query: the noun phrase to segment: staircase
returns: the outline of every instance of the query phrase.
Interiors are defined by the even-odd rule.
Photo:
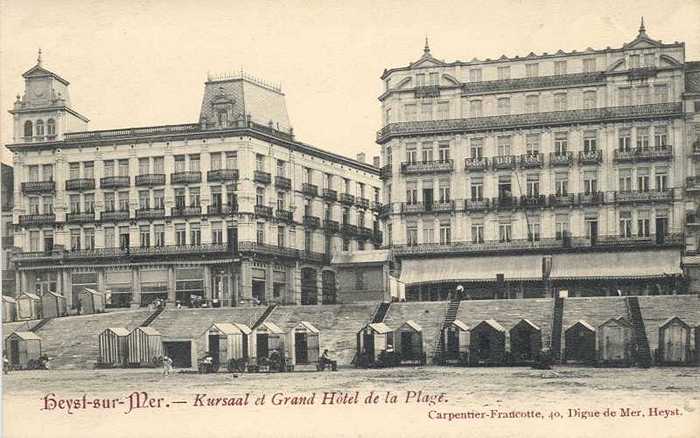
[[[647,368],[651,366],[651,357],[649,344],[639,304],[638,296],[630,296],[626,298],[627,309],[633,328],[633,344],[636,345],[637,356],[635,360],[640,367]]]
[[[551,347],[552,359],[556,361],[561,361],[561,345],[563,325],[564,299],[565,298],[557,297],[554,302],[554,307],[552,323],[551,340]]]
[[[261,324],[265,322],[265,321],[274,310],[277,306],[277,304],[272,304],[267,306],[266,310],[264,312],[253,325],[250,329],[254,329],[261,325]]]
[[[161,306],[152,313],[140,326],[142,327],[146,327],[150,325],[164,310],[166,308],[163,306]]]
[[[372,323],[379,323],[383,322],[386,315],[387,314],[391,304],[390,302],[383,302],[378,305],[378,306],[374,315],[372,319]]]
[[[461,300],[457,298],[452,298],[449,302],[441,327],[439,335],[434,339],[433,346],[433,363],[441,363],[445,348],[443,332],[442,330],[455,321],[458,313],[460,302]]]
[[[31,328],[28,330],[31,332],[36,332],[49,322],[52,318],[45,318],[43,319],[42,319],[38,322]]]

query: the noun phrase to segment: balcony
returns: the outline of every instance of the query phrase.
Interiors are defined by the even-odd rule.
[[[293,221],[293,215],[292,211],[288,210],[283,210],[277,209],[275,212],[275,218],[280,221],[288,223],[292,223]]]
[[[245,253],[253,253],[277,257],[291,258],[295,259],[299,257],[299,251],[295,249],[249,241],[241,241],[239,244],[239,251]]]
[[[331,234],[339,232],[339,222],[337,221],[327,219],[323,221],[323,225],[324,229],[327,234]]]
[[[272,216],[272,207],[267,206],[263,205],[255,205],[254,210],[255,215],[258,217],[271,218]]]
[[[546,195],[535,195],[529,196],[525,195],[520,197],[520,202],[519,200],[520,207],[527,209],[531,209],[544,208],[546,205]]]
[[[505,155],[501,156],[496,156],[491,159],[493,169],[496,170],[502,169],[513,170],[516,168],[516,157],[512,155]]]
[[[415,203],[403,203],[402,206],[402,213],[405,214],[420,213],[425,212],[424,207],[422,202],[417,202]]]
[[[74,191],[95,190],[95,179],[91,178],[76,178],[74,179],[69,179],[65,181],[65,186],[67,191]]]
[[[549,206],[554,208],[569,207],[576,205],[576,198],[575,194],[561,194],[559,195],[555,194],[551,194],[549,197]]]
[[[254,181],[258,183],[265,184],[270,184],[271,182],[271,175],[270,173],[259,170],[255,170],[254,175]]]
[[[126,210],[114,210],[101,212],[100,217],[101,222],[112,222],[125,221],[129,220],[130,215],[128,209]]]
[[[686,180],[686,191],[689,192],[696,192],[700,191],[700,177],[687,177]]]
[[[305,196],[309,196],[313,197],[318,196],[318,186],[313,184],[307,183],[303,183],[302,187],[302,191]]]
[[[131,247],[127,249],[111,248],[107,248],[104,250],[119,251],[124,255],[139,256],[164,255],[197,254],[207,254],[226,253],[230,251],[230,247],[226,244],[218,243],[212,243],[210,244],[188,245],[174,245],[160,246],[138,247]]]
[[[438,85],[425,85],[423,86],[416,86],[414,91],[416,98],[435,97],[440,97],[440,90]]]
[[[671,202],[673,197],[673,193],[670,189],[666,191],[657,191],[639,192],[635,191],[623,192],[615,192],[615,201],[618,203],[638,203]]]
[[[549,156],[549,160],[550,166],[554,167],[567,166],[571,166],[573,163],[573,153],[569,152],[559,153],[551,152]]]
[[[358,232],[358,227],[355,225],[345,223],[341,225],[341,233],[344,235],[349,237],[356,236]]]
[[[582,193],[578,193],[578,200],[579,204],[584,206],[599,205],[604,204],[605,200],[604,193],[599,191],[598,192]]]
[[[331,202],[337,201],[338,195],[337,196],[337,191],[332,189],[327,188],[323,190],[323,196],[324,200]]]
[[[379,211],[379,217],[381,218],[385,218],[391,214],[393,209],[392,204],[384,204]]]
[[[320,218],[316,216],[309,215],[305,215],[303,218],[303,223],[305,227],[312,228],[319,228],[320,226]]]
[[[369,201],[369,199],[365,198],[357,198],[356,201],[356,205],[360,208],[364,209],[368,209],[370,204]]]
[[[100,180],[100,188],[105,189],[125,188],[130,186],[130,178],[127,176],[111,176],[109,177],[102,177]]]
[[[379,247],[382,245],[383,241],[383,233],[380,231],[375,230],[372,235],[372,241],[375,246],[375,247]]]
[[[382,209],[382,205],[381,203],[377,201],[373,201],[371,204],[371,209],[376,212],[378,212]]]
[[[453,200],[447,200],[445,201],[436,201],[431,205],[425,203],[426,208],[426,212],[432,211],[437,213],[446,212],[454,212],[455,208],[455,204]]]
[[[370,228],[366,227],[358,227],[358,230],[357,234],[358,238],[367,240],[371,238],[372,238],[373,232],[374,231]]]
[[[340,202],[343,204],[351,206],[355,203],[355,196],[348,193],[341,193],[340,196]]]
[[[201,172],[197,171],[185,171],[183,172],[176,172],[171,174],[171,184],[186,184],[201,183]]]
[[[579,151],[579,156],[578,161],[580,165],[599,165],[602,161],[602,150],[592,150],[590,151]]]
[[[275,179],[275,187],[282,190],[290,190],[291,188],[291,179],[283,176],[276,176]]]
[[[453,160],[449,159],[447,160],[412,162],[405,162],[401,164],[401,172],[405,174],[424,173],[433,173],[452,172],[454,168]]]
[[[161,208],[157,209],[155,208],[153,209],[137,209],[135,214],[136,219],[163,219],[165,216],[165,209]]]
[[[476,158],[465,158],[465,171],[484,171],[488,169],[488,159],[483,157]]]
[[[651,148],[635,148],[628,150],[624,150],[616,149],[614,152],[614,158],[615,162],[655,161],[667,161],[672,159],[672,146],[663,146],[665,147]]]
[[[173,207],[171,210],[171,217],[185,217],[200,216],[202,212],[201,210],[201,206],[190,206],[188,207]]]
[[[239,179],[239,169],[217,169],[215,170],[209,170],[207,174],[207,182],[219,182],[234,181]]]
[[[55,190],[55,183],[53,180],[47,181],[22,182],[22,189],[23,193],[53,193]]]
[[[544,164],[544,154],[540,153],[534,153],[528,154],[520,155],[520,167],[524,169],[538,168],[542,168]]]
[[[392,177],[392,169],[390,164],[380,167],[380,171],[379,175],[381,180],[386,180]]]
[[[135,186],[154,186],[165,185],[165,174],[144,174],[135,176]],[[175,183],[174,176],[182,173],[180,173],[171,175],[171,183]]]
[[[330,263],[330,256],[325,254],[311,251],[299,250],[298,254],[301,259],[313,263],[322,264],[326,264]]]
[[[81,213],[70,213],[66,214],[65,223],[88,223],[95,222],[95,212],[87,212]]]
[[[224,216],[233,214],[238,212],[238,208],[237,204],[233,205],[212,205],[207,207],[207,214],[210,215]]]
[[[38,225],[53,225],[55,222],[55,214],[32,214],[28,215],[19,215],[19,226]]]
[[[464,205],[464,209],[467,211],[485,211],[489,209],[490,204],[489,199],[466,199]]]
[[[512,209],[517,208],[518,204],[518,199],[513,197],[496,197],[491,199],[491,204],[494,209]]]

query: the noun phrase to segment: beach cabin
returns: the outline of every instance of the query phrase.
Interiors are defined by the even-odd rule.
[[[67,312],[66,309],[66,301],[64,296],[47,290],[41,297],[42,318],[52,318],[65,316]]]
[[[689,325],[679,318],[674,316],[662,323],[659,328],[658,346],[657,355],[659,363],[665,365],[682,365],[690,363],[690,339],[691,329]]]
[[[442,329],[442,341],[444,346],[442,362],[445,364],[459,364],[464,365],[468,364],[468,358],[470,338],[470,327],[460,320],[455,320]]]
[[[399,328],[395,330],[394,339],[395,343],[394,348],[397,358],[401,364],[411,363],[416,364],[425,365],[426,361],[426,354],[424,350],[422,327],[412,320],[407,320]]]
[[[126,328],[120,327],[106,328],[98,337],[99,350],[98,367],[124,367],[127,365],[128,353],[128,340],[129,332]]]
[[[598,327],[597,334],[598,359],[601,364],[618,366],[623,365],[630,365],[632,362],[631,349],[632,343],[632,326],[624,317],[618,317],[609,319]]]
[[[276,351],[283,357],[286,358],[285,343],[285,339],[286,333],[274,323],[267,321],[252,329],[250,339],[253,343],[252,349],[254,361],[259,364],[270,358],[271,352]]]
[[[161,365],[160,360],[164,353],[161,334],[152,327],[137,327],[130,332],[127,338],[128,360],[128,365],[132,367],[149,366],[157,366]]]
[[[10,364],[14,369],[32,369],[37,367],[41,353],[41,338],[33,332],[27,331],[19,331],[11,334],[5,339],[5,351]]]
[[[370,367],[375,365],[380,354],[385,351],[390,347],[393,351],[394,335],[393,330],[383,323],[370,323],[361,329],[357,335],[357,347],[358,359],[357,364],[361,367]]]
[[[247,326],[241,326],[231,323],[214,323],[205,331],[201,337],[201,344],[213,359],[214,369],[224,367],[229,370],[240,369],[244,369],[249,357],[249,353],[248,336],[251,331]]]
[[[13,297],[2,295],[2,322],[11,322],[17,320],[17,301]]]
[[[473,365],[502,365],[505,361],[506,339],[506,329],[493,319],[482,321],[470,330],[470,363]]]
[[[313,325],[309,322],[305,321],[301,321],[288,332],[288,344],[290,347],[290,363],[295,366],[300,365],[318,364],[320,356],[320,331]]]
[[[26,320],[39,319],[41,316],[41,299],[37,295],[30,293],[22,293],[17,299],[17,320]]]
[[[596,359],[596,329],[585,321],[580,320],[575,323],[565,330],[565,349],[564,362],[594,363]]]
[[[537,358],[542,348],[542,335],[541,330],[537,325],[526,319],[522,319],[509,330],[511,356],[514,364],[526,364],[534,362]]]
[[[79,295],[80,309],[80,314],[88,314],[101,313],[105,311],[105,295],[93,289],[87,288],[83,288]]]

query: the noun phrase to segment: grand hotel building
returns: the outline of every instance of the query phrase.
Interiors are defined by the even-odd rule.
[[[381,177],[384,183],[382,218],[386,244],[392,246],[408,301],[444,299],[458,285],[462,285],[472,298],[502,297],[535,297],[566,290],[569,296],[682,293],[688,289],[688,273],[698,261],[681,257],[697,250],[697,232],[686,232],[686,209],[694,203],[688,193],[697,193],[695,180],[698,144],[698,90],[697,63],[685,63],[685,43],[664,43],[648,37],[643,22],[636,37],[619,48],[536,54],[481,60],[447,62],[434,58],[426,41],[423,57],[407,66],[387,69],[381,77],[386,89],[379,98],[383,112],[383,127],[376,135],[383,159]]]
[[[26,91],[14,103],[14,142],[7,146],[14,154],[14,237],[17,291],[55,291],[65,296],[70,307],[77,307],[77,296],[85,286],[109,293],[112,307],[144,306],[157,298],[188,303],[195,294],[215,305],[231,306],[252,301],[305,304],[334,303],[339,292],[331,260],[334,255],[373,249],[382,243],[377,214],[380,204],[379,168],[296,141],[288,118],[284,95],[279,87],[242,74],[208,78],[205,84],[199,123],[87,132],[87,118],[72,109],[66,80],[46,69],[39,58],[36,65],[24,74]]]

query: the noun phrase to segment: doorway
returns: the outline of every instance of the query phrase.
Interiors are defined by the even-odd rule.
[[[306,364],[309,362],[308,355],[308,337],[306,333],[295,333],[295,355],[297,364]]]
[[[258,302],[263,303],[265,302],[265,281],[257,280],[252,280],[252,295],[254,299],[258,300]]]
[[[364,349],[370,361],[373,362],[375,357],[374,342],[374,336],[370,333],[364,333],[363,336],[363,343]]]
[[[189,368],[192,366],[191,353],[191,341],[169,341],[167,342],[163,342],[164,354],[172,359],[174,368]]]
[[[220,366],[220,339],[219,335],[208,335],[209,347],[209,353],[213,360],[214,367]]]
[[[414,357],[413,345],[412,341],[413,337],[413,332],[401,332],[401,349],[402,357],[409,359]]]
[[[257,334],[256,341],[256,356],[258,360],[262,358],[267,358],[269,355],[269,343],[268,345],[269,335],[267,334]]]
[[[11,346],[11,355],[10,360],[12,365],[19,365],[20,360],[19,355],[19,341],[17,340],[11,340],[10,344]]]

